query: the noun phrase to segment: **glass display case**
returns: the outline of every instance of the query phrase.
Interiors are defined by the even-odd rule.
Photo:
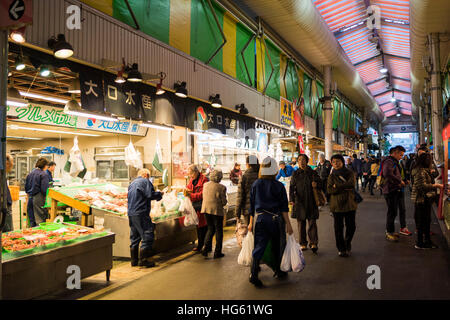
[[[37,161],[40,157],[44,157],[50,161],[54,161],[54,154],[39,154],[35,155],[23,154],[19,154],[15,156],[15,174],[16,172],[15,179],[19,180],[20,186],[20,190],[24,192],[25,183],[27,175],[31,172],[35,165]]]
[[[109,181],[115,181],[122,182],[129,181],[136,177],[137,173],[137,169],[133,167],[129,166],[125,163],[125,147],[95,147],[95,153],[94,157],[96,162],[96,178],[103,179]],[[143,147],[135,147],[137,151],[143,154]]]

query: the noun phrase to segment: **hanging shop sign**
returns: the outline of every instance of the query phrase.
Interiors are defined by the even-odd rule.
[[[21,27],[25,24],[29,24],[33,21],[32,17],[33,13],[32,4],[32,0],[2,0],[0,3],[0,29],[7,28]]]
[[[304,142],[303,135],[299,135],[298,137],[299,147],[300,153],[304,154],[305,152],[305,147]]]
[[[445,141],[449,139],[450,137],[450,123],[448,124],[444,127],[442,135],[443,139],[443,141]]]
[[[292,102],[286,99],[281,97],[280,100],[280,121],[281,125],[285,126],[290,127],[294,125],[294,107]]]
[[[154,104],[155,88],[151,86],[140,83],[125,82],[121,84],[115,82],[116,75],[89,67],[82,67],[80,71],[81,104],[83,109],[101,113],[106,112],[135,120],[139,119],[149,121],[155,121],[156,110]]]
[[[252,140],[256,140],[255,126],[256,122],[255,120],[249,117],[245,117],[228,110],[221,108],[220,109],[211,107],[205,104],[199,104],[196,108],[196,120],[194,125],[196,130],[205,131],[218,131],[223,134],[236,137],[243,138],[248,137]]]
[[[79,129],[93,130],[105,132],[127,134],[139,136],[145,136],[147,132],[147,128],[139,126],[138,124],[128,120],[114,122],[95,119],[68,115],[64,113],[62,108],[58,108],[44,105],[34,104],[30,104],[26,107],[7,107],[7,116],[12,117],[16,121],[37,124]]]
[[[297,103],[295,99],[293,104],[294,108],[294,119],[295,129],[298,130],[303,131],[305,127],[305,122],[304,115],[305,117],[304,110],[304,101],[303,96],[298,103]]]

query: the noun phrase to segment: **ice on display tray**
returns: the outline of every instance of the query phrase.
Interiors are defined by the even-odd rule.
[[[10,232],[2,234],[2,261],[6,261],[38,253],[43,252],[73,244],[83,242],[95,238],[106,236],[110,232],[64,223],[41,223],[38,227]],[[30,245],[34,247],[25,248]],[[19,248],[24,247],[24,249]]]

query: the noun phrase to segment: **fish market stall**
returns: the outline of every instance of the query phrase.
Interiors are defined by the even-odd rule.
[[[67,288],[68,277],[74,272],[68,267],[73,266],[79,267],[81,279],[106,271],[106,280],[109,281],[110,271],[113,265],[112,258],[112,248],[114,241],[114,233],[65,223],[43,223],[38,227],[11,232],[2,234],[2,293],[4,299],[30,299]]]
[[[127,215],[127,189],[111,184],[100,184],[98,185],[86,185],[80,186],[59,188],[49,192],[52,204],[52,211],[56,211],[58,201],[82,212],[82,225],[93,226],[109,230],[116,235],[116,239],[113,249],[113,256],[130,258],[130,232],[129,221]],[[161,202],[152,201],[151,219],[155,224],[155,240],[153,248],[155,253],[166,251],[184,244],[195,241],[197,237],[195,226],[184,226],[183,212],[182,208],[183,198],[182,194],[174,192],[165,193]],[[54,212],[51,219],[57,215]]]

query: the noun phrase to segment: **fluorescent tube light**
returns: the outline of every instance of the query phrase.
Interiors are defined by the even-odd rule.
[[[44,129],[39,128],[23,127],[15,125],[11,125],[9,129],[16,130],[23,130],[34,131],[45,132],[61,134],[78,135],[83,136],[98,137],[101,135],[83,133],[75,132],[63,131]]]
[[[138,125],[145,127],[157,129],[169,131],[172,131],[176,130],[172,127],[166,126],[150,123],[145,123],[145,122],[143,123]]]
[[[62,104],[66,104],[69,100],[67,100],[51,97],[33,93],[23,91],[19,91],[22,96],[30,98],[40,99]]]

